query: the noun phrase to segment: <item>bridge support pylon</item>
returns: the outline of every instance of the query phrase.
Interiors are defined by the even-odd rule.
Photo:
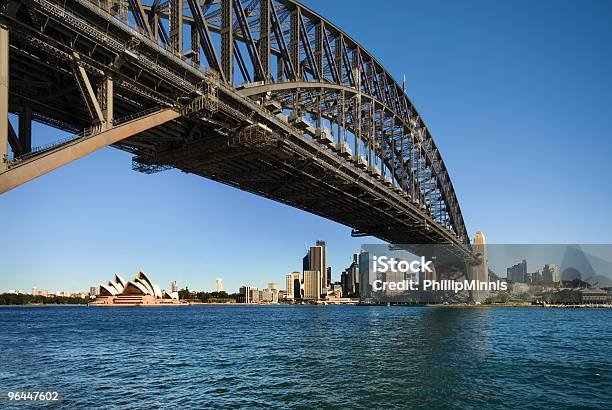
[[[9,30],[5,20],[0,18],[0,172],[6,170],[8,165],[8,135],[9,129],[8,114],[9,60]]]

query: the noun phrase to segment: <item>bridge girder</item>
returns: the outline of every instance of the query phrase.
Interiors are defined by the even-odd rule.
[[[171,1],[163,2],[76,0],[68,3],[50,0],[26,0],[14,11],[1,10],[11,35],[10,83],[18,85],[6,92],[10,113],[29,108],[33,119],[72,133],[113,116],[118,118],[157,107],[182,111],[182,115],[160,127],[150,127],[132,136],[110,142],[114,147],[134,153],[136,160],[146,164],[166,164],[278,200],[340,222],[390,241],[402,240],[401,234],[390,236],[375,233],[376,223],[355,223],[356,215],[346,220],[330,207],[307,205],[312,199],[291,199],[300,178],[310,181],[333,181],[341,170],[350,170],[326,189],[371,208],[369,218],[385,213],[389,222],[384,232],[415,232],[411,227],[429,226],[428,234],[403,236],[407,239],[469,246],[469,240],[454,190],[442,157],[423,121],[402,88],[371,54],[329,21],[292,0]],[[282,149],[245,152],[243,146],[219,152],[211,147],[212,143],[227,147],[229,139],[258,123],[280,137]],[[215,109],[201,109],[186,115],[184,109],[212,85],[218,93]],[[218,168],[211,156],[255,161],[256,165],[240,169]],[[35,78],[60,86],[43,91],[21,85]],[[263,173],[260,179],[231,179],[249,169]],[[308,172],[291,166],[293,160],[317,164]],[[368,197],[388,202],[378,210]],[[274,178],[270,166],[285,170]],[[182,36],[192,37],[186,50]],[[279,178],[289,180],[292,184],[274,183]],[[171,26],[170,34],[165,33],[165,19]],[[364,190],[364,185],[374,184],[374,191]],[[224,46],[217,52],[216,43]]]

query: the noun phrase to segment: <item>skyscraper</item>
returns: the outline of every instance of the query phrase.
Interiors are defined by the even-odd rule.
[[[319,271],[319,274],[321,282],[320,286],[322,291],[327,288],[327,269],[325,256],[326,256],[326,245],[316,245],[309,248],[309,270],[315,271]],[[317,241],[317,243],[325,243],[322,241]]]
[[[285,298],[289,300],[295,299],[294,298],[294,286],[293,273],[291,274],[287,274],[286,277],[286,294]]]
[[[301,299],[302,297],[302,277],[300,272],[293,272],[293,283],[294,289],[293,287],[294,293],[294,298],[297,299]]]
[[[475,253],[480,255],[481,264],[470,267],[471,277],[467,279],[475,280],[479,282],[488,282],[488,259],[485,236],[482,231],[477,231],[474,237],[473,244],[473,249]],[[484,302],[488,296],[489,292],[479,290],[478,285],[477,285],[475,290],[471,292],[471,297],[474,302]]]
[[[368,294],[370,279],[370,263],[369,252],[363,251],[359,253],[358,260],[358,264],[359,274],[358,281],[359,289],[358,287],[359,294],[361,298],[365,298]]]
[[[302,260],[303,264],[302,271],[310,270],[310,251],[308,251]]]
[[[293,272],[286,275],[286,288],[285,299],[291,300],[296,299],[301,299],[301,272]]]
[[[172,281],[171,282],[171,292],[178,292],[178,288],[176,280]]]
[[[527,264],[526,260],[522,260],[522,262],[511,267],[507,269],[507,279],[512,282],[519,283],[527,283]]]
[[[322,263],[321,261],[322,291],[328,288],[331,282],[331,278],[328,274],[327,255],[327,249],[326,242],[322,240],[317,240],[314,246],[320,246],[322,249],[321,253],[321,257]]]
[[[221,278],[217,278],[215,282],[215,291],[217,292],[221,292],[223,291],[223,287],[222,280]]]
[[[311,300],[320,300],[322,290],[321,285],[321,275],[320,271],[316,270],[305,270],[304,273],[304,299]]]
[[[558,266],[554,264],[546,264],[543,269],[542,274],[542,281],[547,284],[552,284],[560,282],[560,272]]]

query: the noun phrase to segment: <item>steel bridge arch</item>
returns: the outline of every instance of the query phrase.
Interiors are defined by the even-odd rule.
[[[429,216],[414,229],[428,229],[428,218],[437,230],[435,242],[470,244],[457,198],[446,167],[431,135],[405,91],[376,59],[351,37],[323,17],[293,0],[180,0],[163,1],[117,0],[77,0],[70,2],[47,0],[4,1],[10,4],[23,3],[20,15],[7,15],[13,29],[29,47],[41,49],[68,65],[60,67],[64,76],[73,66],[86,108],[80,115],[44,109],[35,110],[36,119],[58,128],[75,132],[89,125],[88,114],[94,123],[113,123],[107,117],[108,105],[104,100],[96,101],[94,79],[104,79],[97,90],[98,98],[112,96],[104,86],[113,82],[123,101],[115,100],[115,114],[132,115],[129,104],[150,108],[151,103],[182,113],[179,119],[170,121],[163,130],[158,127],[113,143],[114,147],[134,153],[141,160],[161,161],[165,148],[157,155],[164,140],[173,143],[199,132],[188,109],[202,93],[198,82],[210,83],[203,71],[218,75],[219,106],[224,115],[208,114],[199,120],[219,125],[218,134],[227,136],[257,119],[295,135],[296,129],[313,144],[327,144],[327,151],[375,178],[414,207],[414,220]],[[77,34],[68,41],[81,46],[80,51],[72,57],[69,44],[62,44],[62,38],[40,22],[44,18],[52,18],[56,25],[66,24]],[[367,228],[361,232],[389,239]],[[33,40],[25,40],[27,30],[34,30]],[[92,47],[81,39],[89,37],[88,41],[101,43]],[[85,13],[90,21],[78,21]],[[265,118],[266,112],[273,115],[273,121]],[[326,141],[330,136],[334,139],[330,145]]]

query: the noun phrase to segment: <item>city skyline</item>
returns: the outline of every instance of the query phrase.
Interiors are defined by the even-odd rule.
[[[407,91],[429,124],[449,167],[471,237],[479,229],[486,232],[490,243],[611,242],[612,223],[607,212],[612,194],[601,189],[612,172],[608,158],[612,120],[608,114],[606,100],[612,88],[609,76],[612,66],[607,48],[612,32],[604,17],[609,15],[610,4],[592,2],[583,6],[549,7],[553,2],[502,4],[473,3],[469,5],[381,4],[381,12],[395,20],[404,15],[418,16],[411,25],[391,24],[375,33],[368,29],[370,18],[365,8],[353,7],[350,15],[340,12],[349,2],[306,1],[306,5],[337,22],[381,60],[397,80],[406,76]],[[59,289],[69,289],[72,283],[95,283],[113,272],[131,272],[141,267],[165,283],[173,279],[202,288],[221,275],[230,290],[245,282],[265,283],[270,272],[279,278],[301,267],[293,255],[303,253],[315,238],[324,238],[329,246],[339,250],[328,256],[335,276],[346,268],[357,245],[377,242],[371,238],[350,238],[350,228],[204,179],[174,171],[147,176],[130,170],[128,154],[106,148],[6,194],[0,200],[5,232],[0,241],[3,263],[0,288],[48,288],[57,282]],[[425,32],[428,41],[410,43],[410,53],[399,53],[382,38],[423,38]],[[34,123],[35,146],[63,136],[58,132]],[[591,158],[580,163],[580,173],[563,158]],[[589,135],[590,144],[576,144],[576,135]],[[557,118],[581,118],[562,123]],[[525,99],[525,89],[536,89]]]

